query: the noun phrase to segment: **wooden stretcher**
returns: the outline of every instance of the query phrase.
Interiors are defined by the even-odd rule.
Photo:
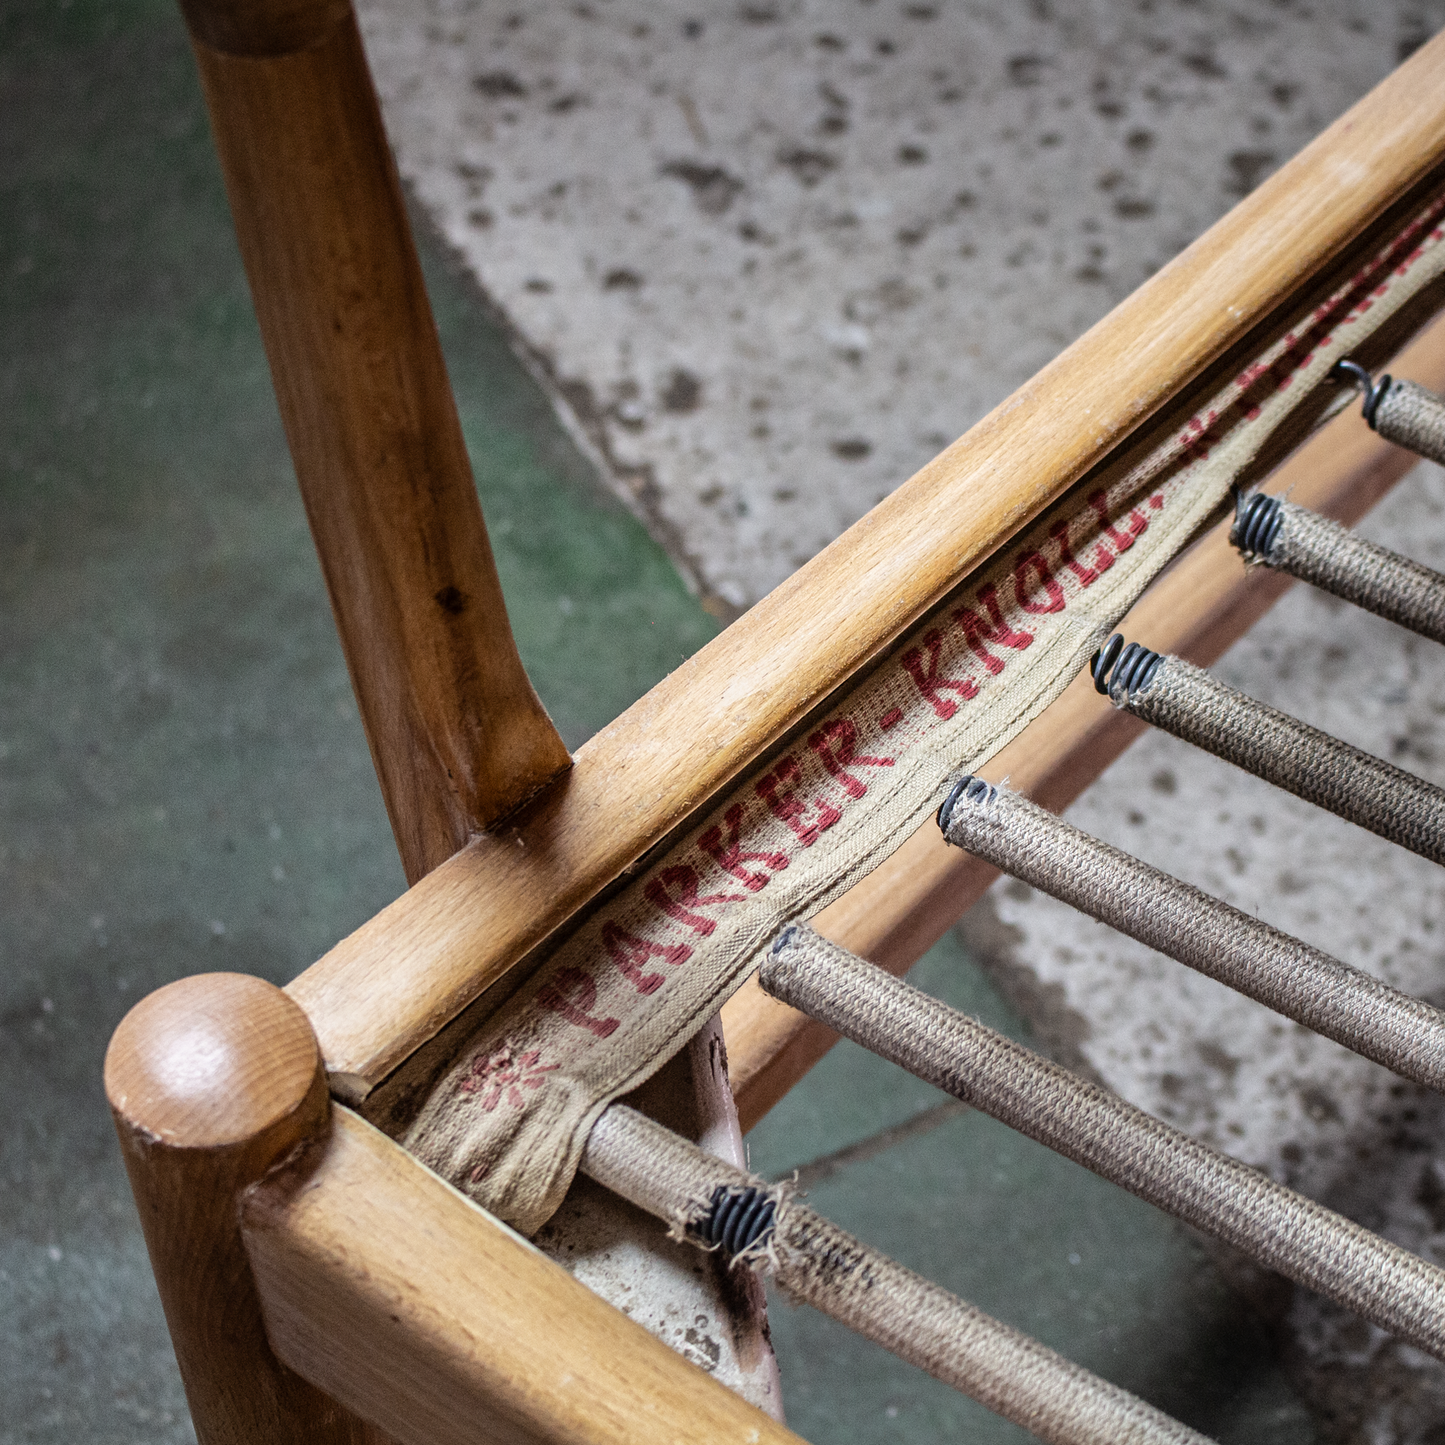
[[[1018,530],[1123,446],[1166,428],[1247,346],[1257,347],[1402,217],[1445,186],[1445,38],[1429,45],[1040,374],[570,758],[530,686],[513,640],[350,0],[183,0],[282,414],[409,891],[282,990],[239,975],[204,975],[160,989],[123,1020],[106,1059],[106,1084],[196,1427],[201,1441],[767,1441],[796,1437],[650,1336],[428,1170],[364,1118],[368,1102],[411,1056],[466,1010],[484,1009],[545,955],[549,940],[867,668],[902,631],[973,575]],[[899,974],[923,954],[997,876],[927,827],[812,921],[821,934]],[[1219,525],[1140,600],[1125,628],[1200,663],[1214,659],[1288,587],[1287,578],[1241,566]],[[1079,679],[981,770],[1057,811],[1071,801],[1144,727]],[[748,1128],[828,1049],[836,1035],[747,983],[722,1010],[739,1115]],[[1290,458],[1268,486],[1343,521],[1355,521],[1416,460],[1343,415]],[[1429,386],[1445,385],[1445,336],[1437,327],[1404,351],[1395,369]],[[1419,309],[1396,328],[1395,350],[1431,318]]]

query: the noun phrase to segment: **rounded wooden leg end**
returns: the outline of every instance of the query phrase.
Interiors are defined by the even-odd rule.
[[[241,1194],[303,1145],[324,1141],[330,1126],[330,1106],[317,1042],[305,1013],[279,988],[251,976],[211,973],[185,979],[154,992],[129,1012],[114,1035],[105,1060],[106,1087],[200,1444],[335,1445],[376,1439],[365,1425],[278,1361],[266,1336],[261,1304],[239,1227]]]
[[[304,1136],[324,1130],[328,1108],[316,1039],[304,1012],[280,988],[248,975],[218,973],[193,976],[167,986],[146,997],[125,1016],[112,1039],[105,1060],[105,1089],[123,1135],[128,1127],[151,1145],[180,1150],[215,1150],[245,1146],[274,1154],[261,1165],[260,1173]]]

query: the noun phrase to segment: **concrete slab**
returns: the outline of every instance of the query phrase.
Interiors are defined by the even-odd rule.
[[[674,0],[642,6],[627,0],[363,0],[359,7],[401,169],[553,389],[563,414],[719,616],[757,600],[1059,351],[1377,81],[1445,19],[1439,0],[1247,4],[1210,0],[1075,4],[892,0]]]

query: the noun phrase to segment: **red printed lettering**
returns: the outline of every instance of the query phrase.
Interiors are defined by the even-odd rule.
[[[843,816],[837,808],[821,800],[809,805],[800,800],[793,789],[784,785],[796,782],[802,775],[796,759],[788,755],[756,784],[755,790],[774,816],[786,823],[805,847],[812,845],[821,833],[835,824]],[[816,808],[817,816],[810,824],[803,821],[809,806]]]
[[[618,1028],[621,1020],[611,1017],[598,1019],[590,1014],[597,1001],[597,990],[593,978],[581,969],[563,968],[538,992],[537,999],[539,1005],[562,1016],[569,1022],[592,1032],[599,1038],[606,1038]]]
[[[837,780],[853,798],[862,798],[867,792],[866,785],[847,770],[851,766],[892,767],[895,759],[860,755],[856,754],[857,728],[851,720],[846,718],[834,721],[808,737],[808,745],[819,757],[829,774]]]
[[[686,864],[665,869],[654,879],[649,881],[644,890],[645,896],[670,917],[704,936],[710,935],[716,928],[716,921],[690,910],[728,902],[743,901],[745,895],[731,894],[715,894],[699,897],[699,880],[697,872]]]
[[[1087,588],[1098,579],[1099,572],[1076,560],[1072,552],[1068,537],[1070,523],[1066,520],[1058,523],[1050,531],[1050,536],[1059,544],[1061,564],[1067,567],[1079,581],[1081,587]],[[1111,554],[1103,570],[1113,563]]]
[[[459,1092],[479,1095],[478,1104],[486,1112],[492,1112],[504,1097],[515,1107],[524,1107],[525,1101],[520,1091],[523,1087],[535,1091],[545,1083],[544,1074],[557,1070],[559,1065],[540,1065],[541,1050],[531,1050],[517,1056],[508,1043],[490,1052],[475,1056],[467,1075],[458,1086]],[[486,1172],[484,1164],[473,1171],[473,1182]],[[561,972],[577,974],[590,985],[592,981],[575,969]],[[617,1026],[618,1020],[611,1020],[612,1028]]]
[[[1024,610],[1032,614],[1045,614],[1064,610],[1066,604],[1063,591],[1040,552],[1035,549],[1023,555],[1017,560],[1014,571],[1014,584],[1015,596]],[[1033,599],[1027,578],[1031,570],[1036,573],[1038,586],[1043,588],[1048,600],[1043,603]]]
[[[734,804],[725,814],[723,827],[727,832],[726,842],[723,837],[723,830],[716,826],[705,831],[699,839],[699,847],[726,872],[737,878],[751,891],[758,891],[769,881],[771,874],[746,869],[743,865],[748,862],[761,862],[775,872],[785,869],[789,862],[787,854],[775,852],[746,852],[737,847],[744,811],[743,804]]]
[[[1310,357],[1306,356],[1302,358],[1281,358],[1282,363],[1289,362],[1282,369],[1280,378],[1277,384],[1277,390],[1282,392],[1288,389],[1292,383],[1299,369],[1309,361]]]
[[[986,643],[1023,650],[1034,641],[1032,633],[1015,631],[1006,625],[993,585],[980,588],[979,600],[988,613],[993,625],[989,626],[971,608],[962,608],[954,613],[954,620],[962,630],[969,647],[994,675],[1003,671],[1004,662],[988,651]]]
[[[1257,381],[1269,371],[1268,364],[1262,361],[1252,363],[1236,378],[1235,385],[1241,391],[1247,390]]]
[[[1106,494],[1101,490],[1088,497],[1089,503],[1099,517],[1102,529],[1120,553],[1132,547],[1137,536],[1147,530],[1147,519],[1137,510],[1132,511],[1125,524],[1128,530],[1123,533],[1110,522]]]
[[[692,950],[684,944],[660,945],[632,934],[609,921],[602,928],[602,941],[613,961],[641,994],[650,995],[665,981],[665,975],[658,973],[643,973],[643,967],[654,957],[674,966],[682,965],[691,956]]]
[[[978,688],[969,677],[954,679],[942,676],[939,669],[943,638],[938,630],[930,630],[922,640],[928,655],[926,661],[922,650],[913,647],[903,654],[901,661],[920,693],[932,706],[937,716],[945,720],[952,717],[958,708],[955,701],[941,696],[941,689],[948,689],[956,693],[965,701],[977,696]]]
[[[1197,416],[1190,419],[1179,439],[1185,455],[1201,461],[1209,456],[1210,449],[1204,440],[1208,428],[1212,426],[1217,418],[1217,413],[1212,409],[1203,420]]]

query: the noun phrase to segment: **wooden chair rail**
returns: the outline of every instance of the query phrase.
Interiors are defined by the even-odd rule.
[[[632,1322],[357,1117],[330,1104],[314,1036],[302,1011],[273,985],[244,975],[212,974],[183,979],[146,997],[121,1022],[106,1057],[106,1086],[200,1445],[423,1445],[564,1442],[669,1445],[686,1440],[780,1445],[798,1438]]]
[[[337,1096],[359,1102],[419,1046],[558,929],[1004,543],[1017,529],[1154,418],[1246,338],[1285,324],[1312,284],[1390,207],[1436,176],[1445,158],[1445,36],[1431,42],[1214,227],[996,410],[579,751],[572,772],[554,783],[507,828],[481,836],[296,979],[288,989],[313,1019]]]
[[[148,995],[123,1018],[107,1051],[103,1076],[198,1440],[207,1445],[388,1445],[387,1438],[278,1360],[268,1341],[239,1223],[239,1200],[245,1190],[327,1128],[331,1109],[314,1034],[302,1012],[275,986],[241,974],[207,974],[184,979]]]
[[[683,1441],[778,1445],[800,1438],[716,1381],[590,1291],[514,1232],[472,1204],[359,1117],[336,1107],[330,1133],[294,1166],[249,1192],[242,1213],[242,1230],[273,1349],[287,1366],[357,1416],[374,1422],[406,1445],[514,1445],[524,1442],[590,1442],[594,1445],[674,1445]]]
[[[931,820],[880,867],[811,920],[821,934],[899,975],[905,972],[979,899],[997,876],[995,868],[947,844]],[[1118,626],[1127,637],[1207,666],[1243,635],[1294,583],[1284,573],[1246,566],[1227,539],[1231,521],[1225,521],[1203,538],[1151,587]],[[1067,807],[1147,726],[1109,703],[1082,673],[1061,696],[980,771],[980,775],[1024,793],[1055,812]],[[769,997],[753,978],[724,1006],[722,1015],[739,1118],[746,1132],[837,1042],[831,1029]],[[1349,524],[1357,522],[1419,459],[1375,434],[1354,407],[1328,424],[1271,477],[1266,489]],[[1445,391],[1445,322],[1437,322],[1392,364],[1393,373]]]

